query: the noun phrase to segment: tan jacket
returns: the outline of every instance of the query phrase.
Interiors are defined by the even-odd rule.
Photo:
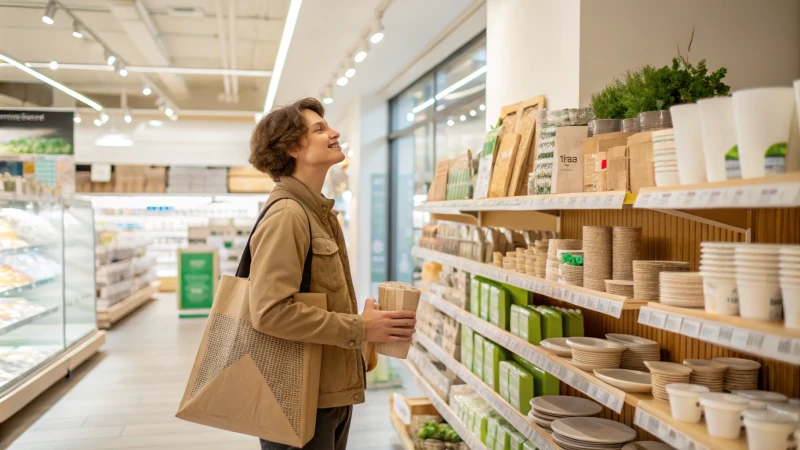
[[[298,180],[288,176],[282,178],[272,192],[269,202],[275,202],[257,228],[251,239],[252,260],[249,283],[252,321],[255,330],[287,340],[323,344],[319,399],[318,408],[327,408],[364,403],[365,367],[362,355],[362,345],[366,347],[364,322],[359,314],[343,234],[333,207],[335,202],[314,193]],[[304,263],[310,243],[313,252],[311,292],[327,294],[327,311],[293,302],[293,297],[300,289]]]

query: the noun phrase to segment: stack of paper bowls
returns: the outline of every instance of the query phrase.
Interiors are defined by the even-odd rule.
[[[541,341],[541,346],[553,353],[559,356],[567,358],[571,358],[572,354],[572,350],[567,344],[567,338],[560,337],[558,338],[551,338],[545,339]]]
[[[493,252],[493,266],[499,267],[503,267],[504,257],[502,253],[500,252]]]
[[[787,328],[800,329],[800,246],[783,246],[779,252],[779,280],[782,294],[783,304],[784,323]]]
[[[524,273],[525,271],[525,251],[526,251],[525,247],[517,247],[516,250],[517,267],[517,271],[520,272]]]
[[[582,250],[582,241],[575,239],[550,239],[547,253],[546,274],[546,279],[554,281],[558,281],[559,270],[560,262],[558,256],[558,250]]]
[[[565,418],[576,417],[588,417],[595,416],[602,411],[602,406],[590,400],[578,397],[568,396],[542,396],[532,399],[530,402],[532,408],[528,415],[531,419],[548,432],[552,432],[551,425],[553,421]]]
[[[630,427],[612,420],[590,417],[575,417],[557,420],[552,423],[553,439],[558,448],[566,450],[620,450],[626,445],[636,439],[638,433]]]
[[[632,261],[641,259],[642,245],[642,231],[641,227],[629,227],[615,226],[613,229],[612,243],[613,250],[612,273],[612,279],[617,280],[633,280],[633,276]]]
[[[525,250],[524,256],[525,272],[527,275],[536,276],[536,258],[535,251],[534,247],[530,247]]]
[[[674,132],[672,128],[653,131],[653,160],[656,186],[660,187],[676,185],[680,184],[678,173],[677,158],[674,136]]]
[[[779,251],[782,245],[760,244],[743,244],[735,248],[735,261],[737,288],[739,300],[739,315],[744,318],[773,321],[781,321],[783,314],[781,291],[778,275],[779,263]]]
[[[535,276],[542,278],[546,278],[546,272],[547,256],[549,249],[549,240],[538,240],[534,242],[534,253],[536,258],[535,269]]]
[[[659,301],[663,304],[671,306],[694,308],[704,308],[703,278],[698,272],[660,272]]]
[[[688,384],[690,380],[690,376],[692,372],[691,368],[683,365],[669,362],[651,361],[646,361],[645,364],[651,373],[652,387],[653,396],[657,399],[669,402],[669,396],[665,385],[677,383]]]
[[[575,266],[561,263],[559,270],[559,282],[564,284],[576,286],[583,286],[584,266]]]
[[[606,290],[607,293],[615,295],[619,295],[628,298],[634,298],[634,289],[633,291],[634,282],[627,280],[605,280]]]
[[[737,290],[735,265],[730,263],[734,260],[735,248],[745,244],[720,242],[701,242],[700,274],[703,278],[704,303],[706,311],[726,315],[739,315],[739,299]]]
[[[583,370],[590,371],[595,369],[612,368],[619,368],[620,366],[622,355],[628,348],[624,345],[619,343],[601,339],[589,337],[571,337],[567,339],[567,344],[572,350],[572,364]]]
[[[612,255],[613,251],[612,240],[612,227],[600,226],[583,226],[583,233],[584,263],[584,287],[603,292],[605,289],[605,280],[612,279]]]
[[[610,333],[605,335],[607,340],[624,345],[626,350],[622,355],[620,368],[641,371],[648,371],[644,361],[660,361],[660,343],[634,335]]]
[[[758,377],[761,364],[755,361],[740,358],[726,357],[712,358],[712,361],[725,365],[727,369],[724,374],[724,384],[723,388],[725,391],[742,390],[756,390],[758,387]]]
[[[650,300],[657,301],[659,297],[660,275],[661,272],[689,272],[689,263],[678,261],[646,261],[633,261],[634,298],[638,300]]]
[[[503,267],[505,270],[516,271],[517,269],[517,262],[516,251],[509,251],[503,259]]]
[[[703,385],[708,388],[710,392],[722,392],[724,387],[724,377],[727,367],[723,364],[714,361],[702,359],[686,359],[682,363],[693,370],[689,379],[691,384]]]

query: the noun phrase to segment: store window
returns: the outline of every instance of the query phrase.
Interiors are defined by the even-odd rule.
[[[429,222],[429,214],[414,211],[414,207],[425,202],[437,163],[464,154],[467,150],[478,151],[482,148],[485,132],[486,38],[482,33],[406,89],[390,100],[390,216],[389,279],[411,283],[420,269],[411,255],[411,249],[419,239],[423,226]]]

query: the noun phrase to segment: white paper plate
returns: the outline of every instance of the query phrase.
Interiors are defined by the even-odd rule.
[[[606,444],[620,444],[629,442],[633,440],[637,437],[637,433],[630,427],[621,423],[612,420],[590,417],[574,417],[554,421],[551,426],[554,432],[571,439],[587,443]]]
[[[579,417],[590,416],[598,414],[602,411],[602,406],[593,401],[579,397],[554,395],[555,396],[542,396],[534,398],[530,402],[533,409],[552,416],[569,417]]]
[[[652,388],[651,383],[651,375],[648,373],[634,370],[620,369],[595,369],[594,374],[600,379],[626,392],[650,392]]]

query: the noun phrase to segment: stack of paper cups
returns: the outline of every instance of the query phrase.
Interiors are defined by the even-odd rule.
[[[378,302],[382,311],[411,311],[416,312],[419,302],[421,291],[407,283],[397,282],[385,282],[378,285],[379,293]],[[393,342],[391,343],[377,343],[376,348],[379,354],[402,359],[406,358],[412,342]]]

